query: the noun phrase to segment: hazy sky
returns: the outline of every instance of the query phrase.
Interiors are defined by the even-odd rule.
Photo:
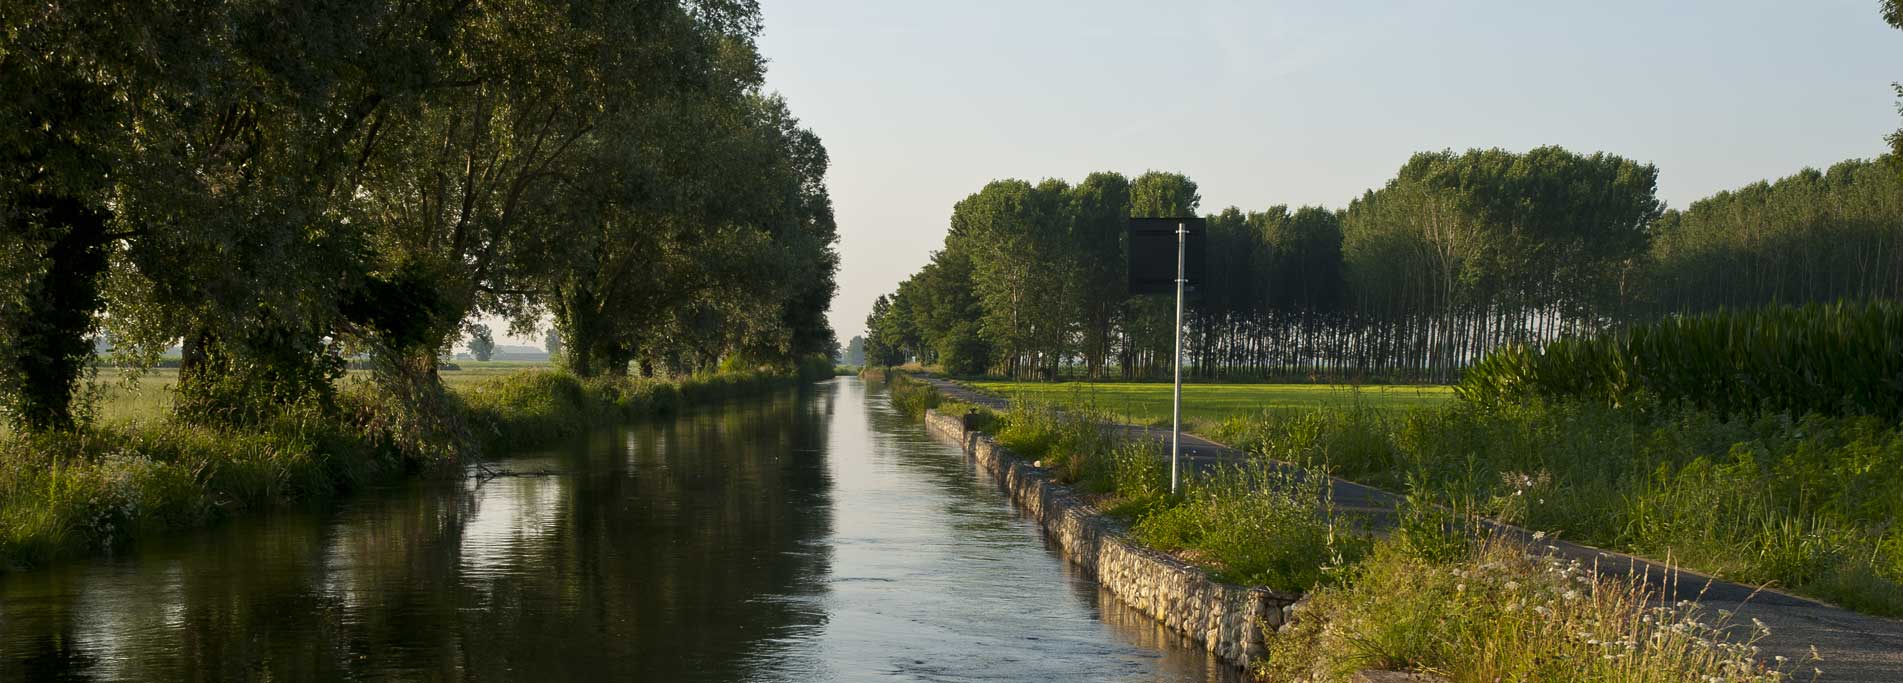
[[[1677,208],[1714,191],[1884,151],[1883,136],[1900,125],[1890,82],[1903,79],[1903,34],[1881,21],[1875,0],[1508,2],[1153,2],[762,0],[766,26],[760,47],[770,61],[768,83],[827,144],[843,262],[831,320],[842,342],[862,331],[872,300],[922,265],[941,244],[952,205],[993,178],[1078,180],[1093,170],[1184,172],[1200,184],[1205,213],[1231,205],[1256,210],[1277,204],[1339,206],[1389,178],[1414,151],[1556,144],[1581,152],[1606,151],[1659,166],[1661,197]]]

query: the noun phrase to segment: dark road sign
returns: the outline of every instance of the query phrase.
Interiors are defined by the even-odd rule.
[[[1205,220],[1196,216],[1179,218],[1131,218],[1128,224],[1128,278],[1130,294],[1174,294],[1177,275],[1177,232],[1179,224],[1187,229],[1184,258],[1184,271],[1189,289],[1194,289],[1203,282],[1205,275]]]

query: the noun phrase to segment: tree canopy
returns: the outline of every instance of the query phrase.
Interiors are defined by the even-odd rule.
[[[1275,206],[1259,212],[1232,207],[1208,214],[1208,279],[1188,301],[1185,356],[1198,376],[1450,381],[1459,370],[1500,344],[1543,341],[1670,314],[1770,303],[1896,297],[1903,267],[1903,180],[1883,161],[1856,161],[1718,195],[1670,212],[1655,195],[1657,168],[1609,154],[1540,147],[1522,153],[1495,149],[1417,153],[1390,180],[1339,209]],[[1201,202],[1194,181],[1178,173],[1150,172],[1129,181],[1117,173],[1094,173],[1075,185],[1059,181],[995,180],[954,207],[944,247],[927,265],[880,301],[868,323],[869,363],[919,359],[956,373],[1043,377],[1069,371],[1086,376],[1166,377],[1171,350],[1172,304],[1167,296],[1129,296],[1124,281],[1126,218],[1195,214]]]
[[[65,429],[84,423],[78,391],[92,362],[92,335],[107,328],[126,361],[149,364],[174,343],[185,345],[178,410],[187,419],[251,423],[298,405],[329,409],[347,357],[366,353],[395,409],[384,424],[414,436],[458,430],[442,420],[438,358],[477,316],[501,316],[521,334],[551,318],[567,343],[566,365],[578,374],[691,371],[720,364],[787,365],[837,346],[823,316],[834,293],[836,233],[825,183],[827,152],[779,98],[763,90],[759,7],[749,0],[377,1],[341,5],[315,0],[267,3],[9,4],[0,8],[0,150],[9,160],[0,180],[0,335],[12,341],[0,361],[0,403],[12,424],[27,429]]]

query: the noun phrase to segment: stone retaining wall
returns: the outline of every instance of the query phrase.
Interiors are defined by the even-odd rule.
[[[925,417],[928,433],[955,442],[1011,496],[1012,500],[1053,538],[1070,561],[1092,574],[1101,586],[1131,606],[1206,647],[1224,661],[1240,667],[1263,654],[1262,628],[1280,628],[1297,596],[1259,587],[1247,587],[1216,582],[1202,571],[1165,554],[1141,546],[1127,538],[1121,525],[1099,514],[1068,487],[1057,483],[1048,471],[1036,467],[997,443],[989,434],[966,429],[961,418],[928,410]]]

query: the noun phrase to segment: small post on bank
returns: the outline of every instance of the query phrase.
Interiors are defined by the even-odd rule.
[[[1184,289],[1186,281],[1185,260],[1187,229],[1185,222],[1177,222],[1177,260],[1173,369],[1174,374],[1173,389],[1170,493],[1175,496],[1178,492],[1179,472],[1182,387],[1181,365]]]

